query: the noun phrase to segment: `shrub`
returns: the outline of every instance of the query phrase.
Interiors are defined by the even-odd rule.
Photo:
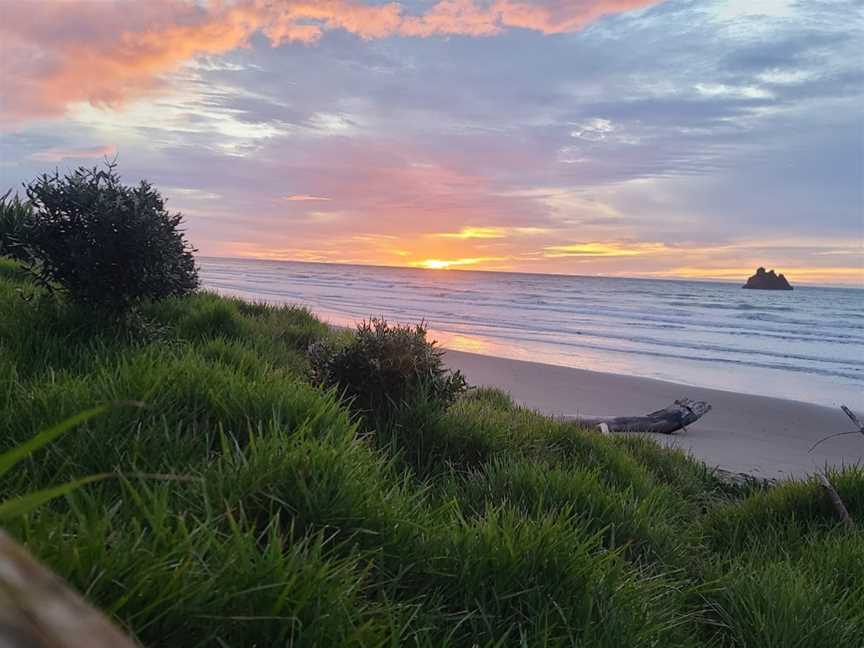
[[[42,175],[25,188],[33,213],[20,235],[27,253],[25,260],[41,283],[51,288],[61,287],[76,303],[121,312],[142,301],[189,293],[199,285],[192,249],[179,229],[183,216],[168,212],[159,192],[144,180],[136,187],[122,185],[114,164],[109,163],[105,170],[80,168],[62,178],[58,173]]]
[[[447,370],[442,359],[443,351],[436,347],[436,342],[427,340],[427,330],[422,324],[415,326],[390,326],[384,319],[372,319],[359,325],[347,345],[337,348],[327,340],[311,344],[309,351],[312,379],[319,384],[340,389],[351,401],[354,409],[367,417],[388,417],[405,403],[414,401],[422,394],[426,400],[446,408],[468,386],[461,372]]]
[[[0,256],[4,256],[21,261],[28,261],[28,256],[24,244],[23,235],[32,219],[32,206],[17,195],[10,199],[11,190],[0,198]]]

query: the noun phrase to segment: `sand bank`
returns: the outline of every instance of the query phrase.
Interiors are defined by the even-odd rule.
[[[832,433],[853,430],[850,421],[840,410],[801,402],[695,387],[668,382],[480,355],[456,351],[447,351],[446,360],[451,367],[461,369],[472,384],[497,387],[511,393],[516,402],[548,414],[639,415],[664,407],[676,399],[684,397],[710,402],[714,409],[686,431],[672,436],[655,435],[658,441],[683,449],[712,466],[769,478],[807,475],[827,464],[835,465],[864,462],[864,435],[848,435],[826,441],[810,453],[809,448],[822,437]]]

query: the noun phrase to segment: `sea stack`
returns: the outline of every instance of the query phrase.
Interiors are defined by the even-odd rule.
[[[764,267],[759,267],[754,275],[749,278],[743,288],[747,289],[770,290],[793,290],[793,288],[783,274],[776,274],[774,270],[766,271]]]

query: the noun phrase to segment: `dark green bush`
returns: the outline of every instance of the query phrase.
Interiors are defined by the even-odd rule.
[[[17,194],[10,198],[11,190],[0,198],[0,256],[4,256],[21,261],[27,261],[28,257],[23,236],[32,220],[32,206],[27,202],[21,200]]]
[[[421,393],[425,399],[443,407],[450,405],[468,386],[460,371],[453,372],[446,368],[442,359],[443,352],[426,337],[427,332],[424,326],[390,326],[384,319],[374,319],[359,324],[348,345],[337,347],[327,340],[310,345],[309,356],[313,381],[328,387],[335,387],[351,400],[353,408],[368,418],[387,418],[405,403],[415,401]]]
[[[25,224],[16,231],[17,249],[24,248],[25,255],[18,254],[43,285],[53,289],[59,288],[68,293],[74,302],[113,311],[123,311],[139,302],[190,293],[199,285],[192,249],[179,228],[183,216],[168,212],[161,194],[145,181],[134,187],[122,184],[113,164],[109,163],[105,170],[80,168],[65,176],[44,174],[25,187],[31,213]],[[4,214],[17,207],[11,202],[9,207],[4,206]]]

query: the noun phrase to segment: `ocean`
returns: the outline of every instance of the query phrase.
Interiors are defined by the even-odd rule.
[[[201,278],[205,289],[258,301],[305,305],[328,322],[346,326],[374,316],[401,323],[425,322],[432,337],[445,347],[474,353],[664,380],[705,387],[791,399],[831,406],[842,404],[861,409],[864,404],[864,289],[797,286],[793,292],[741,290],[741,285],[699,281],[634,279],[467,271],[452,271],[237,259],[200,258]]]

